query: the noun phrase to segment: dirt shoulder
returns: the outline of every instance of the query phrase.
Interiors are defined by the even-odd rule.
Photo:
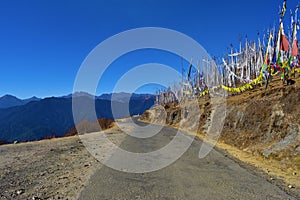
[[[0,168],[1,173],[0,182],[1,199],[76,199],[76,197],[91,174],[93,174],[96,169],[99,165],[96,161],[87,151],[81,143],[79,137],[74,136],[65,138],[46,140],[36,142],[24,143],[13,145],[6,145],[0,146],[0,155],[1,159]]]
[[[78,136],[72,136],[70,137],[16,144],[4,145],[0,146],[0,199],[77,199],[79,194],[86,184],[92,174],[93,175],[97,169],[101,168],[102,166],[87,150]],[[108,136],[111,141],[118,140],[119,136],[113,134],[115,127],[105,131],[102,133],[111,132]]]

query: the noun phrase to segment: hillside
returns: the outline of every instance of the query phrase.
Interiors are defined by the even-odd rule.
[[[295,78],[295,84],[287,86],[283,86],[278,76],[274,78],[266,90],[262,87],[258,86],[251,90],[238,95],[230,95],[226,100],[226,116],[224,125],[218,142],[218,146],[228,150],[232,155],[252,164],[258,167],[264,168],[265,172],[280,178],[291,184],[300,186],[300,131],[300,106],[298,105],[300,101],[300,77]],[[196,106],[191,102],[175,107],[171,105],[159,106],[145,112],[142,116],[142,120],[151,121],[155,123],[165,124],[196,132],[200,138],[204,138],[210,126],[214,111],[210,98],[207,96],[204,98],[200,98]],[[191,122],[194,118],[199,119],[197,129]],[[200,111],[200,116],[196,111],[194,106],[198,107]]]

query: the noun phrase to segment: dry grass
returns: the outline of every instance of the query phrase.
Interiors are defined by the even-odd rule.
[[[99,119],[95,122],[91,122],[87,120],[84,120],[80,122],[75,126],[70,129],[65,136],[68,137],[68,136],[72,136],[85,133],[90,133],[97,132],[108,129],[114,126],[114,121],[110,119],[100,118],[102,119]]]

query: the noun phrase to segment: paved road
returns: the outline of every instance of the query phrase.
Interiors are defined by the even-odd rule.
[[[237,163],[215,150],[211,151],[209,155],[203,159],[199,159],[198,154],[201,146],[201,142],[196,138],[186,153],[172,165],[155,172],[139,174],[120,172],[104,166],[93,175],[89,183],[80,195],[80,199],[84,200],[93,199],[157,199],[197,199],[272,199],[295,199],[288,195],[278,187],[273,185],[262,178],[252,174],[248,171],[240,167]],[[138,139],[127,135],[119,147],[134,152],[149,152],[160,148],[171,141],[177,130],[165,126],[160,133],[150,139]],[[139,122],[140,126],[145,124]],[[125,122],[124,126],[127,126]]]

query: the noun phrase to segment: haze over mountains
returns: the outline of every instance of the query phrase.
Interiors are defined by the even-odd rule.
[[[132,95],[127,93],[109,94],[105,94],[95,97],[89,94],[81,92],[61,97],[54,97],[41,99],[34,97],[26,100],[22,100],[10,95],[6,95],[0,98],[0,141],[10,142],[19,141],[32,141],[47,138],[64,136],[74,125],[72,110],[72,96],[73,96],[83,102],[90,101],[95,101],[95,108],[98,118],[106,118],[110,119],[127,117],[128,103],[129,101],[129,109],[130,115],[142,114],[146,110],[153,106],[155,97],[149,94],[134,94]],[[117,111],[112,114],[111,103]]]

